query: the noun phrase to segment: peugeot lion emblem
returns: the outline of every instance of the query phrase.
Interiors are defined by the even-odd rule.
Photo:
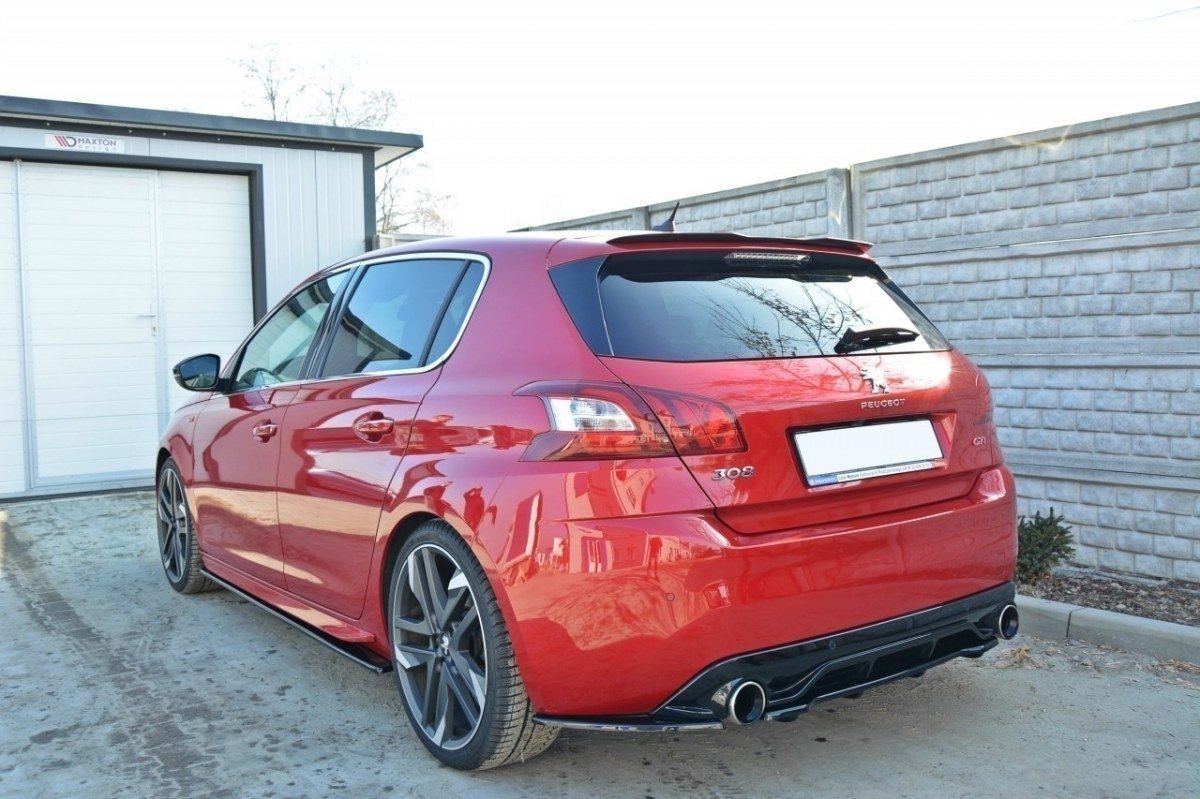
[[[870,385],[872,394],[880,394],[889,393],[888,385],[884,377],[873,368],[869,367],[864,367],[861,371],[861,376],[864,381]]]

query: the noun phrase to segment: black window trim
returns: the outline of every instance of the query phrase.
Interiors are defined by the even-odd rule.
[[[319,327],[314,341],[316,345],[310,349],[310,358],[307,359],[301,374],[303,382],[311,382],[317,378],[332,346],[333,332],[340,321],[345,306],[365,273],[363,265],[355,263],[351,274]]]
[[[480,253],[441,251],[427,251],[387,256],[358,262],[353,265],[356,271],[346,283],[330,313],[326,315],[327,322],[319,330],[319,351],[312,363],[306,364],[305,379],[296,382],[311,384],[357,378],[372,378],[428,372],[442,365],[456,349],[470,321],[491,273],[491,259]],[[323,376],[318,376],[325,363],[336,330],[352,296],[351,288],[356,288],[368,268],[375,265],[414,261],[434,260],[456,262],[462,264],[459,273],[447,296],[447,302],[435,321],[422,354],[422,360],[428,357],[428,351],[436,337],[451,299],[467,273],[472,262],[479,263],[483,269],[483,274],[458,331],[445,352],[434,361],[410,368]]]

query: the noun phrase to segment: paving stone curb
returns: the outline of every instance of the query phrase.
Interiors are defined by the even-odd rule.
[[[1174,659],[1200,665],[1200,628],[1096,609],[1032,597],[1018,595],[1016,601],[1020,616],[1020,632],[1038,637],[1060,640],[1079,640],[1087,643],[1111,646],[1165,660]]]

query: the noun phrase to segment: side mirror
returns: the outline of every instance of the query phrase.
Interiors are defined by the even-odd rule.
[[[173,370],[174,379],[185,390],[201,392],[216,390],[220,381],[220,357],[214,354],[203,354],[188,358],[176,364]]]

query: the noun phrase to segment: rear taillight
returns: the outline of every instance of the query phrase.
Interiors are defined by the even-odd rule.
[[[990,461],[994,466],[1003,463],[1004,459],[994,424],[994,404],[989,383],[982,372],[977,372],[976,388],[981,392],[980,414],[975,418],[975,429],[972,443],[981,446],[986,444],[989,448],[990,456]]]
[[[982,399],[982,413],[976,418],[976,425],[983,426],[993,424],[993,417],[994,405],[989,382],[982,371],[977,371],[976,383],[976,387],[979,392]]]
[[[632,389],[624,384],[599,382],[543,381],[525,386],[513,393],[522,396],[539,396],[545,404],[552,429],[533,437],[522,460],[563,460],[604,459],[712,454],[744,451],[746,447],[734,413],[725,406],[704,398],[647,388]]]
[[[638,391],[651,407],[668,434],[679,455],[697,455],[739,452],[744,451],[746,447],[735,415],[728,407],[709,399],[648,388],[638,387]]]
[[[523,455],[522,460],[564,460],[660,457],[676,454],[669,438],[652,411],[638,395],[623,384],[597,382],[543,381],[526,385],[513,393],[520,396],[539,396],[545,403],[552,429],[534,436]]]

